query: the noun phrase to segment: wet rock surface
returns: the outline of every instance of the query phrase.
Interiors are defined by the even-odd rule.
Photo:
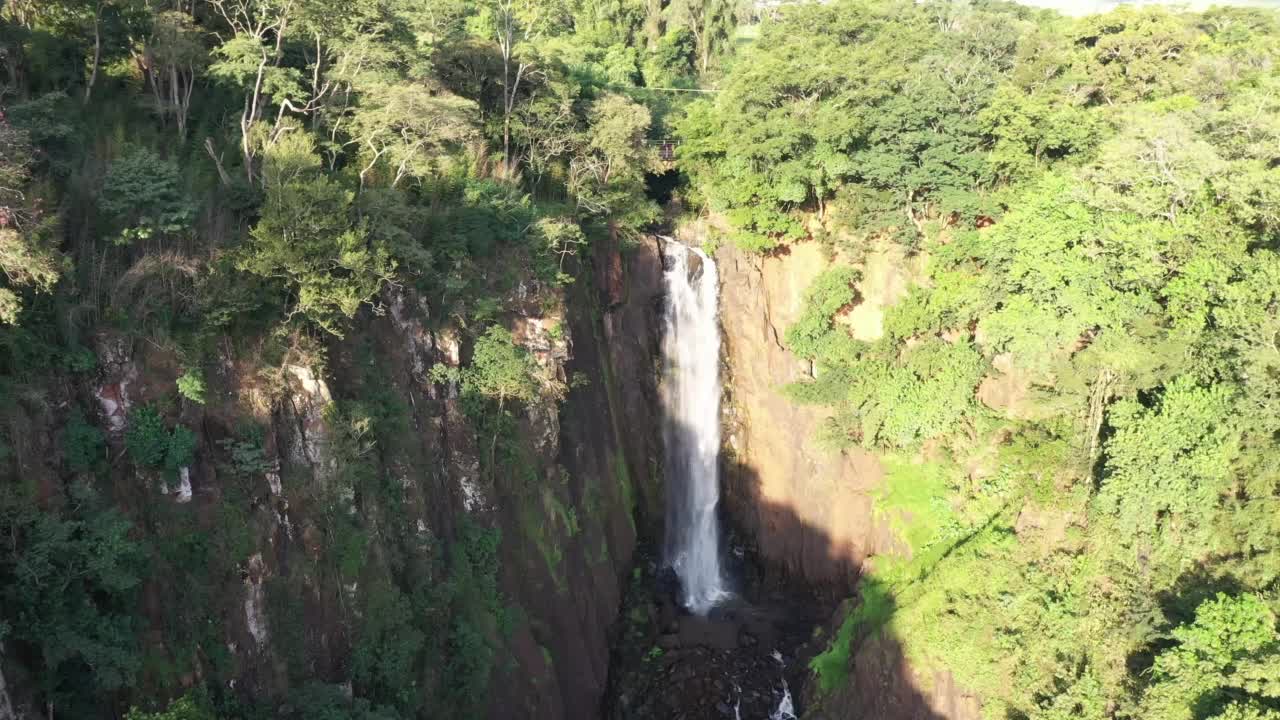
[[[611,720],[756,720],[798,718],[800,707],[784,710],[784,697],[797,704],[809,673],[808,661],[817,649],[809,644],[819,604],[805,588],[765,588],[748,579],[744,590],[704,616],[692,615],[678,605],[679,583],[670,569],[662,570],[652,553],[647,553],[637,565],[625,603],[611,668],[610,689],[604,715]],[[738,577],[755,575],[739,568]]]

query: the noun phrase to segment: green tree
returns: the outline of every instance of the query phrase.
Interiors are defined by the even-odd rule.
[[[186,369],[183,374],[177,378],[176,383],[179,394],[183,397],[195,403],[203,405],[206,400],[206,387],[203,373],[199,367]]]
[[[579,206],[589,212],[607,217],[612,226],[632,234],[658,217],[658,208],[644,196],[644,175],[654,162],[653,153],[645,141],[651,118],[646,108],[619,95],[607,93],[592,104],[588,120],[590,129],[583,146],[572,158],[567,185]]]
[[[1229,387],[1220,386],[1200,387],[1190,378],[1179,378],[1165,388],[1154,408],[1132,400],[1118,401],[1109,411],[1108,419],[1116,434],[1107,442],[1107,472],[1098,500],[1100,507],[1116,516],[1120,537],[1135,537],[1159,533],[1163,552],[1191,540],[1206,529],[1208,518],[1229,491],[1233,477],[1232,464],[1239,451],[1239,431],[1232,421],[1235,398]]]
[[[105,437],[99,429],[88,423],[79,407],[74,407],[62,434],[62,446],[66,465],[72,472],[79,473],[96,472],[100,470],[106,457]]]
[[[286,65],[283,50],[295,4],[286,0],[211,0],[209,5],[230,30],[223,42],[213,50],[213,61],[209,67],[209,76],[241,91],[243,98],[239,120],[239,144],[245,177],[252,186],[258,179],[257,161],[262,151],[279,139],[288,110],[310,110],[313,98],[304,99],[303,75],[299,69]],[[263,119],[269,115],[272,106],[279,108],[275,124],[266,127]],[[206,145],[218,163],[225,184],[228,180],[210,141]]]
[[[675,0],[666,7],[668,23],[688,30],[694,39],[699,73],[708,73],[713,58],[722,51],[724,46],[731,38],[743,13],[743,8],[732,0]]]
[[[66,706],[72,716],[96,705],[96,693],[116,691],[132,683],[141,665],[134,615],[135,594],[143,576],[143,556],[139,544],[130,537],[134,527],[114,509],[102,509],[90,490],[76,485],[71,504],[61,515],[36,509],[29,501],[7,494],[0,502],[0,531],[5,539],[0,550],[0,601],[6,620],[9,640],[32,650],[37,669],[38,689],[52,708]]]
[[[1271,718],[1280,715],[1280,636],[1275,613],[1262,598],[1251,594],[1231,596],[1221,593],[1201,604],[1192,623],[1175,628],[1172,633],[1176,646],[1157,655],[1152,672],[1153,683],[1143,696],[1142,709],[1147,716],[1183,720],[1198,720],[1202,718]]]
[[[135,51],[135,60],[146,80],[156,114],[167,124],[172,117],[180,141],[185,141],[188,133],[188,124],[198,76],[210,62],[209,50],[205,47],[202,33],[192,16],[185,12],[175,11],[163,11],[155,14],[151,21],[150,32],[141,47]]]
[[[370,173],[380,166],[384,167],[388,184],[393,188],[409,177],[420,181],[430,178],[448,161],[450,152],[474,137],[474,104],[440,89],[427,87],[419,83],[387,82],[366,87],[347,127],[352,143],[358,146],[364,164],[359,173],[361,185],[365,184]]]
[[[352,653],[352,676],[364,697],[380,699],[411,712],[422,703],[416,678],[419,672],[418,661],[425,644],[425,638],[422,632],[414,626],[410,600],[393,586],[381,585],[370,589],[367,593],[366,619],[361,629],[361,635]]]
[[[392,279],[395,265],[389,248],[368,232],[368,222],[355,217],[354,192],[319,170],[319,158],[314,153],[311,139],[298,133],[271,150],[263,168],[266,196],[259,220],[250,233],[251,240],[239,258],[238,267],[244,271],[283,282],[292,296],[290,316],[299,314],[333,335],[343,335],[343,322],[355,316],[361,306],[372,303],[380,290]]]
[[[4,275],[5,285],[0,287],[0,323],[15,324],[23,304],[19,294],[25,287],[45,292],[52,290],[63,269],[63,259],[52,246],[50,236],[55,227],[52,219],[44,217],[29,185],[34,156],[28,133],[11,125],[7,119],[0,115],[0,272]]]
[[[135,148],[111,162],[103,181],[103,189],[98,201],[99,208],[111,219],[116,244],[127,244],[156,237],[172,236],[187,231],[194,221],[195,209],[182,192],[178,170],[174,163],[161,159],[154,151],[144,148]]]
[[[464,390],[474,393],[497,402],[501,412],[509,401],[530,402],[538,397],[538,366],[526,350],[516,345],[510,332],[500,326],[495,325],[488,328],[476,341],[471,362],[462,376]]]
[[[125,437],[126,448],[135,465],[142,468],[163,468],[171,475],[176,475],[181,468],[190,465],[193,460],[197,441],[194,432],[179,424],[171,430],[167,428],[160,413],[152,405],[144,405],[130,412]]]

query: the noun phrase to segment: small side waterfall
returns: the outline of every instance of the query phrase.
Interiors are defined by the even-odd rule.
[[[794,704],[785,676],[781,677],[781,694],[777,708],[770,715],[769,720],[797,720]],[[785,662],[782,655],[779,651],[774,650],[772,656],[781,668],[785,670]]]
[[[715,262],[699,250],[667,239],[664,246],[667,299],[663,336],[664,379],[663,384],[667,500],[666,561],[680,578],[684,605],[696,614],[704,614],[729,594],[721,567],[717,506],[719,499],[720,399],[720,340],[717,313],[718,282]]]

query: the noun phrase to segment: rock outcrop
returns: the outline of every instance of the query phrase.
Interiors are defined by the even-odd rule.
[[[922,671],[913,667],[904,656],[898,640],[887,634],[877,633],[862,639],[852,660],[852,670],[848,682],[837,688],[806,716],[812,720],[975,720],[981,719],[981,706],[978,698],[957,685],[952,675],[944,671]]]

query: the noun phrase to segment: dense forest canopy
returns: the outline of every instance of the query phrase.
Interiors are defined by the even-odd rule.
[[[353,638],[336,671],[308,658],[306,628],[281,622],[274,630],[287,694],[257,697],[229,686],[235,666],[218,622],[230,589],[252,574],[253,479],[272,472],[261,429],[248,418],[213,444],[189,420],[229,391],[214,378],[231,366],[277,400],[288,368],[368,351],[352,334],[405,287],[423,297],[432,321],[464,328],[465,366],[433,368],[433,381],[455,388],[480,437],[485,473],[521,467],[511,408],[565,394],[498,321],[503,302],[529,279],[559,289],[581,282],[596,247],[631,240],[664,220],[646,185],[674,166],[658,157],[656,141],[675,137],[680,181],[669,213],[714,217],[729,242],[750,253],[782,253],[791,242],[822,242],[833,259],[783,343],[813,366],[812,378],[780,389],[794,401],[830,409],[818,444],[878,452],[890,471],[882,512],[909,523],[910,558],[879,558],[862,582],[861,599],[814,668],[824,692],[846,682],[851,646],[872,633],[894,633],[914,664],[951,671],[993,718],[1141,718],[1255,720],[1280,718],[1280,18],[1273,10],[1128,8],[1077,18],[999,1],[854,0],[750,7],[716,0],[4,0],[0,20],[0,652],[48,717],[156,719],[469,717],[483,715],[492,670],[509,660],[502,638],[519,616],[497,589],[498,533],[463,520],[445,544],[413,531],[377,458],[405,432],[406,413],[373,366],[350,381],[360,395],[325,408],[340,471],[330,485],[297,487],[292,501],[315,515],[325,548],[301,574],[364,588],[343,619]],[[163,400],[133,408],[122,428],[97,413],[91,378],[114,360],[96,339],[106,334],[154,347],[175,365]],[[887,247],[922,261],[910,292],[887,311],[879,340],[856,340],[843,323],[870,255]],[[221,501],[199,514],[162,496],[202,452],[227,480]],[[298,618],[302,591],[281,581],[263,592],[276,617]],[[995,403],[985,390],[994,377],[1017,385],[1017,403]],[[33,440],[31,427],[56,426],[51,445]],[[54,480],[29,469],[50,461]]]
[[[764,253],[808,237],[828,244],[839,260],[812,285],[805,314],[785,335],[790,350],[814,362],[814,379],[787,388],[794,399],[833,411],[820,440],[835,447],[862,446],[917,461],[891,465],[889,508],[900,485],[916,490],[897,504],[914,518],[911,561],[878,564],[835,647],[815,664],[828,688],[842,681],[851,638],[872,628],[896,633],[914,660],[953,671],[960,682],[979,691],[989,717],[1280,718],[1280,636],[1276,635],[1280,477],[1277,473],[1277,243],[1280,239],[1280,116],[1275,12],[1219,7],[1200,14],[1130,8],[1076,19],[995,3],[839,3],[789,8],[736,63],[714,98],[692,103],[679,123],[690,190],[729,221],[728,241]],[[855,340],[838,316],[855,302],[862,259],[888,242],[928,260],[911,293],[887,311],[880,340]],[[1011,379],[1022,391],[1016,404],[998,404],[983,392],[993,377]]]

